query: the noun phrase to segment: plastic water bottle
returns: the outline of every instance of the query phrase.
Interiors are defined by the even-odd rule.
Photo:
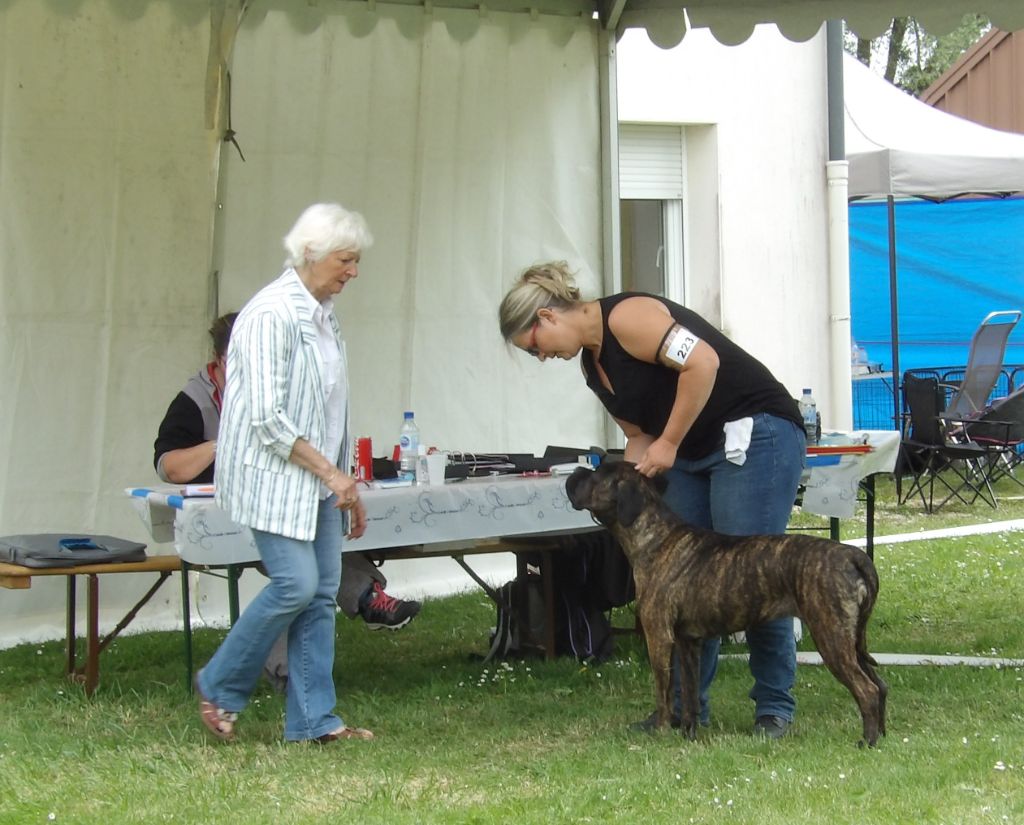
[[[818,429],[816,403],[811,393],[811,388],[803,388],[802,393],[802,397],[799,399],[798,404],[803,422],[806,435],[806,441],[809,446],[817,444],[818,440]]]
[[[416,469],[419,446],[419,431],[414,419],[414,413],[410,411],[405,411],[399,439],[400,457],[399,476],[414,481],[416,477]]]

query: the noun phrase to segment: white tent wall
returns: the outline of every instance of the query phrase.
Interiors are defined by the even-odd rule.
[[[679,46],[665,51],[652,44],[643,31],[627,31],[617,46],[619,122],[685,124],[689,159],[684,212],[691,211],[684,246],[687,275],[706,285],[717,273],[720,278],[722,331],[765,363],[796,397],[803,386],[814,388],[825,425],[829,424],[828,308],[829,304],[827,198],[824,171],[827,159],[824,33],[800,44],[786,40],[774,26],[759,26],[742,46],[722,46],[705,30],[691,30]],[[695,165],[702,156],[718,163],[717,179]],[[718,209],[717,232],[706,213]]]
[[[307,14],[312,32],[297,28],[293,17],[273,10],[243,24],[234,46],[232,64],[232,122],[246,160],[225,145],[219,238],[222,312],[236,308],[280,270],[281,239],[301,210],[315,200],[337,200],[365,214],[376,244],[363,255],[359,278],[348,286],[335,304],[347,343],[353,393],[353,433],[372,437],[376,455],[391,455],[404,409],[414,409],[424,443],[453,450],[541,452],[547,444],[603,444],[603,413],[579,379],[577,364],[541,364],[506,349],[497,332],[497,304],[519,270],[542,259],[565,258],[580,272],[581,286],[592,295],[601,291],[600,136],[595,25],[586,20],[461,11],[380,6],[371,15],[362,3],[339,3]],[[437,594],[472,585],[464,572],[449,560],[387,563],[389,590],[404,595]],[[474,560],[474,567],[497,583],[515,574],[512,556]],[[290,55],[289,60],[267,61],[267,54]]]
[[[2,379],[11,392],[0,420],[6,462],[0,489],[0,532],[102,532],[148,540],[122,489],[154,481],[151,443],[168,402],[208,355],[207,327],[214,314],[236,308],[280,271],[282,237],[303,207],[317,200],[338,200],[365,214],[377,240],[338,305],[352,367],[354,432],[372,437],[378,455],[390,452],[404,409],[415,409],[426,442],[450,449],[538,451],[550,443],[590,445],[604,441],[604,417],[571,364],[544,364],[507,352],[497,332],[497,304],[519,269],[539,260],[567,258],[589,294],[602,292],[600,130],[596,23],[590,19],[422,9],[337,2],[286,13],[255,3],[237,35],[231,57],[233,126],[247,161],[209,129],[210,1],[126,4],[97,0],[60,4],[18,0],[1,6],[0,151]],[[35,582],[31,593],[0,590],[0,645],[61,635],[64,581]],[[397,593],[443,592],[470,582],[452,562],[391,563],[385,569]],[[177,590],[168,584],[132,627],[174,627],[181,615]],[[221,621],[227,612],[224,583],[201,576],[194,594],[201,619]],[[101,624],[108,629],[149,583],[105,588]],[[263,582],[251,573],[242,579],[243,599]],[[507,558],[488,577],[511,575]],[[213,271],[218,271],[216,307],[210,293]]]
[[[98,532],[143,539],[145,534],[121,492],[128,483],[153,479],[151,457],[155,427],[174,393],[205,356],[215,152],[213,130],[206,127],[204,108],[210,21],[208,0],[175,3],[45,2],[15,0],[0,5],[0,383],[4,388],[0,429],[0,534],[31,532]],[[36,581],[29,593],[0,590],[0,639],[57,637],[63,630],[64,581]],[[177,600],[167,588],[162,609]],[[139,594],[149,582],[139,578]]]
[[[246,161],[227,146],[223,157],[221,311],[238,308],[253,292],[278,274],[283,256],[281,239],[303,207],[316,200],[337,200],[365,214],[377,242],[363,257],[360,274],[335,305],[347,340],[353,389],[353,430],[372,438],[377,455],[391,454],[404,409],[414,409],[424,442],[447,449],[536,451],[551,443],[597,443],[603,439],[601,410],[578,380],[578,365],[541,365],[506,350],[497,331],[497,304],[517,273],[528,264],[551,258],[569,259],[589,293],[601,291],[600,135],[595,26],[591,21],[460,11],[381,6],[369,21],[363,3],[336,3],[310,34],[295,29],[287,15],[272,11],[239,32],[233,55],[232,118]],[[290,55],[289,60],[267,61],[267,54]]]

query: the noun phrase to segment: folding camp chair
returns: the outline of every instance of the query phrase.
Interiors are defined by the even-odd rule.
[[[983,410],[998,379],[1002,366],[1009,335],[1021,317],[1021,310],[991,312],[983,320],[973,336],[964,377],[958,386],[953,389],[953,394],[946,408],[946,413],[953,417],[968,417]]]
[[[900,474],[911,476],[910,486],[899,494],[899,503],[906,503],[915,495],[919,496],[927,512],[932,513],[954,498],[969,506],[980,498],[992,507],[997,507],[991,483],[992,468],[999,457],[1000,448],[967,441],[958,444],[947,437],[946,428],[950,422],[962,427],[962,422],[942,416],[943,392],[936,378],[919,378],[905,372],[903,389],[905,405],[909,412],[909,433],[904,436],[901,446]],[[946,493],[940,502],[935,502],[935,485],[940,484],[940,494]]]
[[[1017,477],[1015,470],[1024,460],[1024,395],[1024,387],[997,401],[976,416],[964,422],[964,430],[967,437],[972,441],[986,446],[999,448],[999,460],[994,466],[991,475],[992,482],[1007,477],[1024,487],[1024,480]]]

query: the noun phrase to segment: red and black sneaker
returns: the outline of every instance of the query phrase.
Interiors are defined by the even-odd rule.
[[[375,582],[368,596],[360,606],[360,614],[364,620],[368,629],[373,630],[385,629],[396,630],[406,625],[417,615],[421,608],[421,603],[417,601],[405,601],[389,595],[385,593],[380,582]]]

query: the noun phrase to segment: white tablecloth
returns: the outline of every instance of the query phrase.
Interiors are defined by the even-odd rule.
[[[814,514],[840,518],[848,518],[854,515],[860,481],[868,476],[880,473],[891,473],[895,467],[901,439],[897,431],[879,431],[872,430],[831,434],[836,441],[847,440],[853,443],[867,443],[873,451],[862,454],[847,454],[839,456],[808,456],[808,468],[804,475],[803,509]],[[825,442],[830,434],[826,433],[822,436]]]
[[[556,534],[595,528],[590,512],[574,510],[565,493],[565,476],[535,477],[503,476],[452,482],[441,485],[362,490],[361,496],[367,511],[368,525],[362,538],[343,542],[344,553],[417,545],[433,545],[508,536]],[[211,498],[184,498],[176,494],[179,488],[156,487],[127,489],[134,506],[156,542],[173,542],[183,560],[196,564],[228,564],[259,560],[250,531],[232,522]]]
[[[363,538],[342,543],[345,552],[475,541],[490,538],[579,531],[595,527],[589,512],[574,510],[565,493],[565,476],[535,477],[503,476],[446,483],[442,485],[363,490],[361,494],[368,516],[368,527]],[[255,561],[259,558],[250,531],[232,522],[209,498],[182,498],[177,487],[151,487],[126,490],[155,542],[174,542],[178,554],[188,563],[218,565]],[[803,510],[821,515],[848,519],[854,514],[860,480],[869,475],[893,471],[901,439],[896,431],[863,431],[832,436],[871,445],[871,453],[836,456],[809,456],[804,480]]]

